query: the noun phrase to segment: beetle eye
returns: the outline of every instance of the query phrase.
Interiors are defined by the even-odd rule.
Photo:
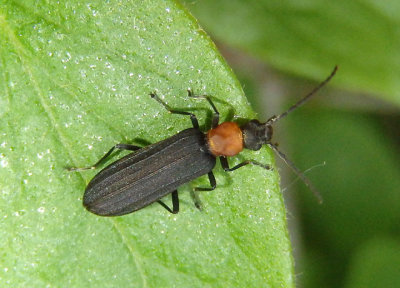
[[[265,137],[264,141],[266,141],[263,143],[267,143],[271,141],[273,133],[273,127],[271,125],[267,125],[266,124],[265,129],[264,133],[265,131],[264,137]]]

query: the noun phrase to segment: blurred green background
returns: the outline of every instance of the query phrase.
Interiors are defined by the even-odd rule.
[[[313,100],[276,125],[276,139],[281,148],[311,180],[323,195],[324,203],[319,206],[307,187],[281,163],[282,187],[285,194],[296,265],[296,280],[298,287],[400,287],[400,184],[399,145],[400,109],[400,2],[396,1],[248,1],[204,1],[186,1],[185,6],[199,21],[202,27],[212,36],[220,50],[243,84],[246,94],[262,120],[282,112],[326,77],[335,65],[339,65],[338,75]]]

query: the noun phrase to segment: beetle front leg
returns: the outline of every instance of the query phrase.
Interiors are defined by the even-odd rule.
[[[272,170],[272,168],[267,164],[263,164],[256,161],[250,160],[246,160],[238,164],[231,168],[230,169],[228,161],[226,157],[221,156],[220,159],[221,165],[224,170],[224,171],[229,172],[233,171],[237,169],[250,164],[253,165],[261,167],[267,170]]]

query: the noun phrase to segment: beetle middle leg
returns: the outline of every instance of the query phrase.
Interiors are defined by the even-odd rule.
[[[219,112],[209,96],[207,95],[195,95],[192,90],[188,89],[188,97],[196,98],[201,99],[206,99],[211,106],[214,112],[212,122],[212,128],[214,128],[218,126],[219,122]]]
[[[208,174],[208,176],[211,187],[196,187],[195,186],[194,191],[211,191],[215,189],[216,187],[216,180],[214,175],[212,171],[211,170]]]
[[[194,128],[199,129],[199,124],[197,118],[193,113],[182,111],[178,111],[173,109],[167,104],[162,100],[159,98],[155,92],[151,93],[150,96],[158,102],[169,112],[175,114],[186,115],[190,116],[191,121]]]
[[[172,201],[173,207],[171,211],[171,208],[166,205],[163,201],[160,200],[156,201],[168,211],[173,214],[177,214],[179,211],[179,202],[178,191],[176,190],[172,192]]]
[[[99,165],[103,164],[112,153],[115,149],[124,150],[126,150],[135,151],[140,149],[143,148],[135,145],[127,144],[123,144],[119,143],[121,144],[117,144],[110,149],[104,156],[93,165],[88,167],[75,167],[67,168],[68,171],[78,171],[91,170],[96,169]]]
[[[199,127],[198,121],[196,116],[192,113],[183,111],[178,111],[173,109],[167,104],[162,100],[159,98],[155,92],[154,92],[150,94],[150,96],[162,105],[163,105],[165,109],[171,113],[176,114],[186,115],[190,116],[193,126],[193,127],[198,129]],[[214,128],[218,126],[219,122],[219,112],[209,96],[207,95],[194,95],[194,94],[189,88],[188,91],[188,97],[201,99],[205,99],[208,101],[212,108],[214,112],[212,120],[212,128]]]

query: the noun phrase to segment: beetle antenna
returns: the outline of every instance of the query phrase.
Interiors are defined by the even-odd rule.
[[[294,163],[289,160],[286,156],[286,155],[279,151],[277,147],[273,144],[271,143],[266,144],[288,165],[309,188],[313,193],[317,199],[320,205],[323,201],[322,197],[318,191],[307,177],[294,165]]]
[[[291,106],[288,110],[277,116],[273,116],[269,119],[267,120],[266,125],[271,125],[275,122],[282,118],[286,117],[289,113],[293,111],[302,105],[306,102],[324,86],[332,79],[338,69],[338,66],[335,66],[333,70],[329,76],[315,88],[309,93],[295,104]]]

